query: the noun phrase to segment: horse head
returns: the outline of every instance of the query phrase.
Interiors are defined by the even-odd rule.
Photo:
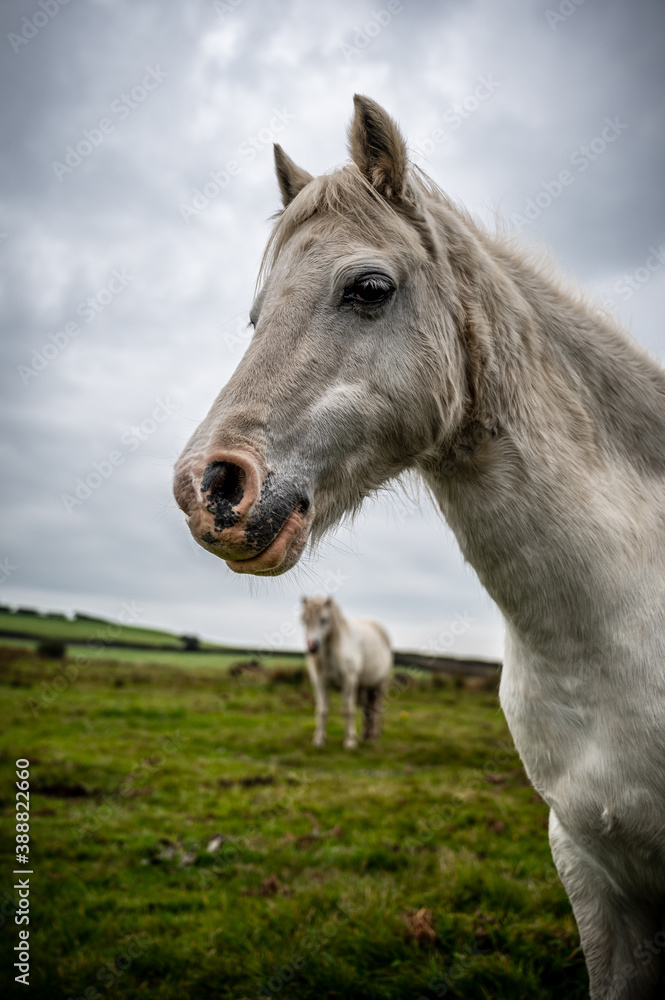
[[[427,185],[408,164],[406,146],[395,123],[375,102],[357,95],[350,133],[351,164],[315,179],[275,146],[276,171],[284,207],[268,243],[250,316],[255,332],[240,364],[187,445],[176,466],[174,493],[197,543],[224,559],[234,572],[275,576],[296,564],[310,535],[316,538],[361,504],[365,497],[407,469],[425,465],[459,424],[465,409],[465,357],[459,327],[460,308],[452,268],[426,215]]]

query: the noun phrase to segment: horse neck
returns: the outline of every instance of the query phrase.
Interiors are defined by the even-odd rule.
[[[424,473],[465,555],[512,626],[530,644],[549,651],[567,638],[572,644],[594,641],[607,620],[608,606],[620,606],[634,572],[636,552],[644,542],[635,523],[653,530],[662,514],[662,486],[665,473],[665,376],[656,364],[610,321],[559,287],[555,281],[479,233],[468,232],[471,244],[460,299],[468,356],[468,420],[440,463],[433,463]],[[469,259],[478,265],[471,275]]]

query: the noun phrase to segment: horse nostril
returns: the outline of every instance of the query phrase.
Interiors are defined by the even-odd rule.
[[[246,475],[245,471],[235,463],[224,461],[217,461],[209,464],[204,472],[201,483],[201,493],[210,493],[213,501],[221,500],[226,501],[231,507],[235,507],[243,500]]]
[[[310,499],[306,497],[302,497],[298,502],[295,509],[302,515],[306,515],[311,505]]]

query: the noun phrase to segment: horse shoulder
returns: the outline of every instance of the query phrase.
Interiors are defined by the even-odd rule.
[[[339,655],[339,651],[335,649],[325,649],[320,652],[319,657],[319,675],[322,684],[338,689],[342,686],[343,676],[344,671],[343,668],[344,658]]]
[[[665,874],[654,879],[654,858],[658,872],[665,873],[665,685],[653,685],[649,666],[636,655],[623,661],[609,656],[591,670],[578,670],[574,676],[561,671],[560,664],[542,662],[525,650],[508,628],[500,700],[516,744],[532,782],[553,810],[573,841],[599,860],[614,880],[628,889],[630,881],[640,884],[645,894],[665,892]]]

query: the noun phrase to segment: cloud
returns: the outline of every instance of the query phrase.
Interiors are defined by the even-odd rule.
[[[273,582],[239,580],[192,542],[170,496],[170,471],[175,457],[236,365],[244,346],[243,325],[277,197],[268,132],[280,124],[279,142],[312,173],[345,160],[345,134],[354,90],[373,95],[394,113],[413,145],[444,131],[423,165],[439,184],[491,223],[497,210],[508,218],[536,198],[615,115],[629,126],[524,228],[524,239],[546,239],[561,262],[605,294],[663,241],[663,10],[658,3],[580,5],[552,28],[545,3],[400,3],[378,18],[384,4],[280,2],[186,3],[70,2],[14,51],[7,35],[25,30],[23,8],[6,4],[0,12],[0,40],[6,45],[0,79],[13,100],[5,102],[4,186],[0,206],[3,305],[1,414],[4,425],[1,554],[19,567],[3,585],[4,599],[113,612],[125,598],[143,601],[153,623],[251,644],[280,628],[303,590],[325,589],[334,573],[348,577],[338,595],[348,611],[381,617],[401,645],[427,644],[459,613],[473,616],[477,624],[460,638],[459,652],[500,653],[500,620],[435,511],[401,517],[388,496],[368,509],[352,532],[345,528],[296,574]],[[619,308],[655,353],[665,353],[660,325],[665,287],[660,273]],[[158,398],[177,400],[177,408],[133,451],[121,444],[123,433],[149,419]],[[62,498],[119,449],[124,459],[80,504],[67,510]],[[180,210],[235,161],[240,167],[188,222]],[[482,77],[499,83],[476,107],[473,98]],[[119,292],[109,292],[115,271],[133,276]],[[25,381],[18,369],[38,365],[38,355],[47,362]],[[53,162],[65,162],[70,147],[71,172],[54,170]]]

